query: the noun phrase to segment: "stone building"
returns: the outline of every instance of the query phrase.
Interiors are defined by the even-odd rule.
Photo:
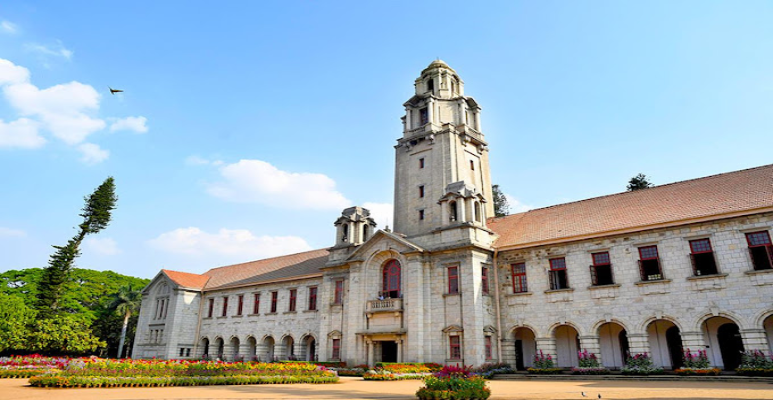
[[[552,355],[563,368],[577,365],[578,348],[598,354],[606,367],[621,367],[625,354],[650,353],[656,364],[669,368],[680,366],[682,349],[706,349],[712,364],[732,370],[739,362],[739,350],[773,351],[773,165],[766,166],[543,208],[499,218],[494,216],[487,144],[481,129],[480,105],[464,93],[464,83],[453,69],[438,59],[425,68],[415,82],[415,95],[404,104],[403,134],[396,143],[394,230],[378,230],[368,210],[357,206],[345,209],[336,221],[330,248],[216,268],[200,274],[162,270],[145,289],[133,353],[135,358],[214,358],[339,360],[354,364],[396,361],[477,365],[500,360],[521,368],[529,367],[537,350]]]

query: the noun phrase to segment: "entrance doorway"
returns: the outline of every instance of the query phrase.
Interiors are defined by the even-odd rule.
[[[518,338],[515,342],[516,369],[520,371],[522,371],[526,369],[524,363],[523,341],[519,339]]]
[[[744,349],[741,336],[739,331],[739,327],[734,323],[724,323],[717,331],[717,337],[725,370],[733,371],[740,365],[742,353]]]
[[[397,342],[393,341],[380,341],[381,344],[382,362],[397,362],[398,349]]]
[[[669,351],[672,369],[677,369],[682,367],[683,361],[683,352],[681,339],[681,335],[679,330],[675,325],[666,331],[666,338],[668,350]]]

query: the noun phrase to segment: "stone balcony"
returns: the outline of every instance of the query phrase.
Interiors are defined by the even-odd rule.
[[[368,300],[366,308],[366,313],[371,314],[387,312],[403,312],[403,299],[399,298],[386,298],[388,299],[372,300]]]

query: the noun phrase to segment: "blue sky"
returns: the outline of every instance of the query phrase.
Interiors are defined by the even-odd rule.
[[[437,56],[451,65],[466,83],[466,92],[483,105],[482,128],[490,144],[492,177],[509,195],[516,211],[623,191],[629,178],[642,171],[659,184],[773,163],[773,2],[664,1],[502,2],[264,2],[34,2],[10,0],[0,8],[0,270],[45,266],[53,244],[63,244],[74,234],[84,197],[108,176],[115,176],[119,200],[111,227],[86,241],[78,266],[151,278],[161,267],[199,273],[216,266],[331,245],[334,238],[333,222],[345,205],[364,204],[377,210],[383,228],[393,196],[393,145],[401,133],[402,104],[413,94],[413,79]],[[126,90],[123,94],[109,95],[108,86]]]

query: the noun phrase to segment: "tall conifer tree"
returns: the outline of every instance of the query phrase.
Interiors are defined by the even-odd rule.
[[[39,313],[38,318],[46,318],[56,315],[60,310],[59,300],[62,296],[62,291],[75,260],[80,255],[79,248],[86,235],[97,233],[109,225],[111,213],[115,207],[116,199],[114,181],[113,177],[109,177],[89,196],[85,197],[86,203],[80,215],[84,220],[79,226],[79,232],[64,246],[52,246],[57,250],[50,258],[48,267],[44,271],[39,286],[37,308]]]

